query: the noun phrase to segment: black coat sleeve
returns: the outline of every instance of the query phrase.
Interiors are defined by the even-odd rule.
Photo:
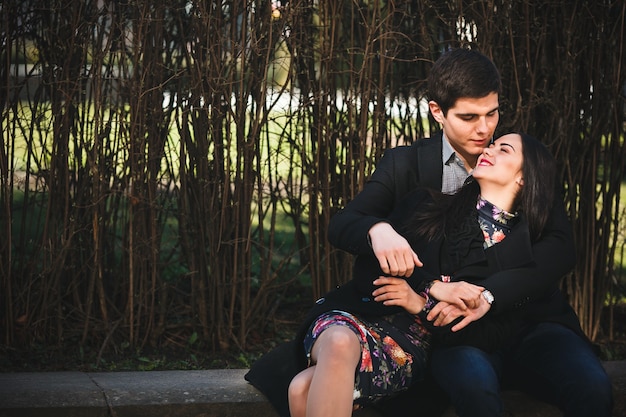
[[[561,278],[569,272],[575,265],[576,260],[573,236],[570,224],[566,214],[562,200],[559,196],[555,201],[542,237],[532,245],[534,264],[528,268],[519,268],[501,271],[486,278],[480,284],[492,292],[496,301],[493,305],[493,311],[497,313],[519,308],[531,301],[552,293],[558,288]]]
[[[385,220],[403,196],[418,184],[415,169],[415,148],[405,146],[387,150],[379,162],[371,177],[360,192],[341,210],[330,219],[328,230],[328,238],[331,244],[338,248],[353,254],[366,254],[371,252],[367,237],[369,229],[374,225]]]

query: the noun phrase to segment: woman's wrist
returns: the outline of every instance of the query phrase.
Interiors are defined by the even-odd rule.
[[[438,300],[431,296],[431,290],[434,285],[440,281],[434,280],[428,282],[420,289],[419,294],[425,301],[423,308],[420,310],[427,315],[433,307],[438,303]]]

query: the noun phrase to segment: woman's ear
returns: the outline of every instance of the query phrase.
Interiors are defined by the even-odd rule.
[[[524,185],[524,181],[522,177],[521,177],[517,179],[516,182],[520,187]]]
[[[445,116],[442,109],[441,108],[438,104],[438,103],[432,100],[428,102],[429,108],[430,111],[432,116],[438,123],[443,124],[445,120]]]

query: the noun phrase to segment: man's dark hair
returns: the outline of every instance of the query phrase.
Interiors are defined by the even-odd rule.
[[[458,98],[482,98],[494,92],[500,94],[501,90],[501,80],[499,72],[492,61],[481,53],[474,50],[458,48],[446,52],[436,61],[431,69],[428,79],[428,94],[429,100],[435,101],[446,116],[449,109],[454,106]]]

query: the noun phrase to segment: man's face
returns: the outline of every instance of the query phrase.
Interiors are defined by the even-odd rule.
[[[429,102],[431,112],[436,121],[442,125],[442,130],[459,157],[463,160],[468,169],[474,168],[478,157],[489,143],[493,135],[499,120],[499,102],[497,93],[493,93],[481,98],[461,98],[456,101],[455,105],[448,110],[447,115],[443,114],[437,103],[433,101]]]

